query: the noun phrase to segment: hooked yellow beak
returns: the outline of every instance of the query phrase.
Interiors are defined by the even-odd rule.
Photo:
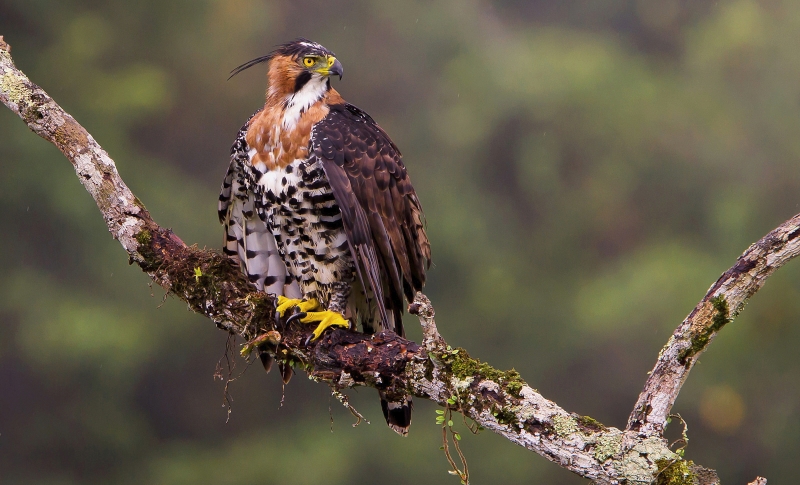
[[[343,67],[339,60],[338,60],[333,56],[327,56],[327,65],[317,70],[321,74],[327,76],[334,75],[338,75],[341,80],[343,73]]]

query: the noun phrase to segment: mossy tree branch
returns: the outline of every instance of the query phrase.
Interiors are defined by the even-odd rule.
[[[655,436],[663,433],[671,409],[690,370],[720,330],[738,315],[748,300],[764,283],[768,277],[787,262],[800,254],[800,213],[782,224],[747,249],[738,259],[735,265],[724,273],[711,287],[703,298],[674,332],[667,344],[662,350],[629,419],[627,430],[637,432],[643,436]]]
[[[591,418],[567,412],[529,386],[515,371],[501,371],[470,357],[464,349],[451,349],[436,330],[433,308],[425,296],[419,293],[409,309],[419,316],[424,335],[422,346],[386,331],[372,336],[337,329],[310,345],[304,345],[311,329],[301,324],[279,325],[274,318],[274,297],[255,290],[232,263],[219,252],[189,247],[169,230],[159,226],[119,176],[115,164],[84,128],[14,66],[9,48],[0,35],[0,101],[20,117],[32,131],[57,146],[74,166],[79,179],[95,200],[114,238],[120,242],[132,262],[140,266],[154,281],[225,330],[265,349],[277,360],[303,369],[314,379],[337,390],[357,386],[375,387],[391,392],[407,392],[460,411],[480,425],[598,484],[718,484],[716,473],[685,460],[669,449],[662,435],[664,420],[692,364],[713,338],[775,269],[798,254],[800,214],[748,249],[733,268],[724,274],[673,336],[660,357],[656,369],[666,368],[665,376],[678,376],[678,384],[651,376],[636,409],[627,430],[607,427]]]

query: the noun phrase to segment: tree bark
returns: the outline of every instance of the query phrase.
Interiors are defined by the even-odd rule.
[[[14,66],[9,47],[0,35],[0,101],[20,117],[32,131],[58,147],[74,167],[78,178],[94,199],[113,237],[119,241],[131,260],[161,286],[215,323],[219,328],[244,339],[244,354],[256,348],[283,363],[305,370],[311,378],[336,390],[364,385],[392,392],[410,393],[465,415],[481,425],[573,472],[600,484],[719,484],[716,472],[694,464],[669,448],[663,434],[669,412],[691,368],[722,327],[729,323],[775,270],[800,253],[800,213],[751,246],[715,284],[674,333],[662,351],[624,430],[604,426],[590,417],[568,412],[533,389],[514,371],[501,371],[470,357],[464,349],[452,349],[437,331],[432,303],[420,292],[408,309],[419,317],[424,336],[421,346],[387,331],[372,336],[341,329],[327,333],[318,341],[306,344],[311,329],[299,323],[285,325],[275,319],[275,297],[256,290],[231,261],[219,252],[189,247],[169,230],[159,226],[122,180],[112,159],[80,124]],[[766,480],[760,477],[753,483],[766,484]]]
[[[727,271],[713,284],[704,297],[674,332],[667,344],[662,350],[628,421],[627,429],[649,436],[663,433],[669,413],[690,370],[720,330],[740,313],[746,302],[763,284],[773,272],[800,253],[800,213],[784,223],[747,249],[732,268]]]

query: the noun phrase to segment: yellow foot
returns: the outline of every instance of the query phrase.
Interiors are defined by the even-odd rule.
[[[333,326],[337,326],[345,328],[349,328],[350,324],[348,320],[344,318],[342,314],[332,311],[322,311],[318,312],[309,312],[299,320],[304,323],[310,323],[319,322],[319,324],[308,341],[316,341],[321,336],[325,329]]]
[[[291,308],[296,307],[301,312],[305,312],[317,310],[321,307],[318,301],[315,299],[304,300],[287,298],[283,296],[278,296],[278,304],[276,308],[281,317],[284,317],[286,312]]]

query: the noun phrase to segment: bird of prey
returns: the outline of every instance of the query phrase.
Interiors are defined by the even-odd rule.
[[[278,313],[298,312],[300,321],[317,325],[310,340],[317,340],[327,328],[361,325],[365,334],[388,330],[404,335],[401,317],[405,306],[423,286],[432,257],[422,210],[397,147],[385,132],[367,113],[348,103],[331,86],[331,76],[343,76],[343,66],[333,53],[318,43],[300,39],[281,45],[268,55],[247,62],[233,70],[231,76],[257,64],[268,61],[266,104],[243,125],[232,147],[230,165],[222,185],[218,214],[225,230],[224,252],[238,263],[249,279],[259,290],[278,295]],[[389,427],[406,436],[411,418],[411,400],[406,396],[381,392],[382,408]]]

